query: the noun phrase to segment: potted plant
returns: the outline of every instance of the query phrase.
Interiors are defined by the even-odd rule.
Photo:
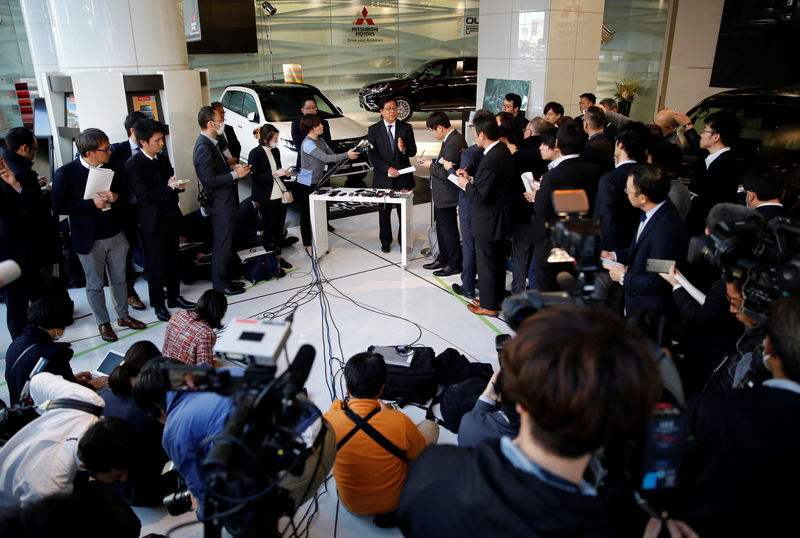
[[[631,105],[634,100],[636,95],[639,95],[640,89],[637,79],[624,79],[615,83],[617,88],[615,95],[615,98],[618,102],[619,113],[629,117]]]

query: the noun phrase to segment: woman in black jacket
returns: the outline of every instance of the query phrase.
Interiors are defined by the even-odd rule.
[[[287,190],[281,178],[289,175],[289,171],[281,168],[280,153],[278,147],[278,130],[270,124],[265,124],[257,130],[259,138],[259,145],[250,152],[248,158],[248,163],[251,167],[252,181],[252,200],[262,215],[264,229],[262,239],[262,243],[266,251],[275,251],[281,269],[287,269],[293,266],[281,257],[280,243],[288,205],[283,203],[282,196]]]

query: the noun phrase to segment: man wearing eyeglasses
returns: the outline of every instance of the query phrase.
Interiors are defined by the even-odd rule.
[[[368,128],[368,140],[374,146],[369,155],[374,167],[373,187],[384,189],[402,189],[413,190],[415,183],[412,173],[400,174],[399,171],[411,166],[409,158],[415,155],[417,150],[411,125],[397,119],[397,102],[392,98],[382,98],[379,105],[382,119]],[[379,234],[382,252],[389,253],[392,237],[391,217],[392,207],[397,210],[399,223],[397,237],[400,244],[401,231],[403,224],[400,218],[400,205],[381,203],[379,207]]]
[[[735,154],[729,150],[739,138],[740,126],[735,116],[720,112],[710,115],[706,118],[703,130],[698,134],[688,117],[676,114],[676,118],[679,123],[685,118],[688,123],[682,123],[686,128],[684,134],[689,144],[698,144],[699,148],[707,151],[708,155],[702,163],[698,163],[697,177],[692,181],[689,189],[698,195],[692,202],[692,207],[686,219],[687,228],[691,236],[703,233],[706,217],[711,208],[719,202],[738,203],[738,191],[742,177],[742,167],[737,164]]]
[[[112,299],[119,326],[137,330],[146,329],[145,324],[129,316],[126,277],[126,257],[129,245],[123,231],[124,209],[119,205],[120,193],[125,194],[125,189],[120,174],[114,174],[109,189],[93,193],[89,199],[84,199],[84,194],[91,169],[113,169],[108,163],[111,151],[108,136],[100,129],[90,128],[81,132],[76,141],[80,157],[56,170],[53,182],[52,201],[54,213],[69,216],[73,248],[77,253],[86,276],[86,292],[88,302],[98,324],[99,332],[103,340],[112,342],[118,339],[111,326],[104,293],[104,276],[107,267]]]

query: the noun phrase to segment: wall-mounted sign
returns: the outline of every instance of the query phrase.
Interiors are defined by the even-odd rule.
[[[184,21],[185,38],[187,42],[196,42],[201,41],[202,37],[198,4],[198,0],[182,0],[182,6]]]
[[[477,16],[466,16],[464,19],[464,35],[467,36],[474,35],[478,34],[479,26],[479,20]]]
[[[66,127],[71,128],[79,129],[79,124],[76,104],[75,97],[71,95],[67,95],[65,98],[65,119]]]
[[[347,43],[353,44],[376,43],[383,43],[384,39],[378,36],[379,28],[371,17],[365,6],[357,16],[351,28],[351,34],[346,40]]]

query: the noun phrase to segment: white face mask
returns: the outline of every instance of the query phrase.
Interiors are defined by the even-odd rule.
[[[225,124],[225,122],[224,121],[219,124],[219,128],[217,128],[215,129],[217,134],[220,135],[224,134]]]
[[[771,358],[771,354],[765,353],[767,352],[762,352],[762,360],[765,368],[769,371],[771,371],[767,361]],[[765,340],[763,344],[764,348],[766,345],[766,341]]]
[[[63,337],[64,333],[64,331],[60,332],[60,334],[57,330],[54,337],[53,336],[53,341],[57,341],[61,339]]]
[[[279,142],[272,142],[268,144],[269,147],[275,149],[273,148],[277,148],[279,144],[277,143]]]

